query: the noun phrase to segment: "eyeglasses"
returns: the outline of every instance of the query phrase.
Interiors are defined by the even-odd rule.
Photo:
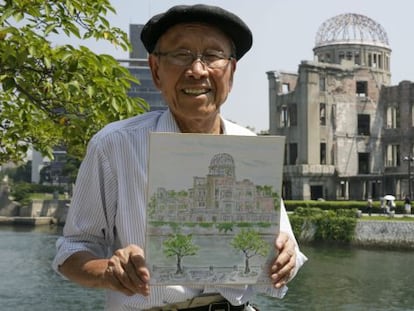
[[[193,61],[199,60],[203,64],[208,67],[214,69],[224,68],[229,62],[233,58],[231,55],[229,56],[224,53],[220,51],[214,50],[207,50],[201,54],[196,54],[189,50],[175,50],[177,51],[163,52],[154,52],[153,54],[160,57],[165,57],[168,62],[175,65],[184,67],[189,66],[195,62]]]

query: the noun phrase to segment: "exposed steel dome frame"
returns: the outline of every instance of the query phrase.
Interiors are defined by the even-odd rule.
[[[319,27],[315,41],[315,47],[318,47],[335,44],[365,44],[379,46],[389,48],[389,43],[388,36],[384,28],[380,24],[369,18],[363,15],[351,13],[347,13],[338,15],[327,20]]]

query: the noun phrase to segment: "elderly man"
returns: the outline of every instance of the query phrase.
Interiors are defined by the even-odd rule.
[[[278,254],[269,272],[269,286],[242,286],[226,287],[202,286],[149,286],[150,277],[143,249],[145,243],[146,197],[149,132],[203,133],[231,135],[255,135],[248,130],[221,118],[219,110],[231,90],[237,62],[251,47],[252,37],[250,30],[239,17],[218,7],[202,5],[177,6],[150,19],[143,29],[141,38],[149,54],[149,63],[154,83],[160,90],[170,109],[164,112],[156,111],[110,124],[96,134],[89,144],[87,154],[80,169],[75,192],[64,229],[64,236],[57,241],[57,254],[53,263],[55,270],[67,278],[84,286],[108,289],[106,309],[114,310],[255,310],[247,302],[257,290],[281,299],[286,291],[286,283],[292,279],[306,258],[299,250],[283,205],[281,212],[281,232],[275,240],[275,247]]]

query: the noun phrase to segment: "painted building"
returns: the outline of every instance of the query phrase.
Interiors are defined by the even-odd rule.
[[[284,179],[282,194],[285,199],[348,199],[365,200],[369,198],[378,199],[385,194],[393,194],[400,198],[410,194],[412,184],[408,182],[411,171],[414,133],[413,127],[414,83],[404,80],[396,86],[391,86],[391,74],[390,70],[391,50],[387,34],[381,25],[366,16],[355,14],[342,14],[329,19],[320,26],[316,36],[314,51],[314,60],[301,62],[296,73],[271,71],[267,72],[269,84],[269,107],[270,125],[269,134],[286,136]]]
[[[151,213],[151,218],[163,221],[214,222],[257,222],[276,223],[278,213],[275,212],[275,199],[272,187],[258,186],[248,179],[237,181],[236,176],[236,167],[233,157],[226,153],[221,153],[215,155],[210,162],[208,176],[197,176],[193,177],[193,184],[191,188],[180,191],[169,191],[164,188],[158,188],[156,193],[151,196],[149,206]]]

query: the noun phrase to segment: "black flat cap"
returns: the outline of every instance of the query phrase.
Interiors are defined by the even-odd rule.
[[[188,5],[178,5],[171,8],[164,13],[153,16],[144,26],[141,33],[141,39],[148,52],[152,53],[159,38],[171,27],[179,23],[196,22],[211,24],[219,29],[229,37],[233,42],[236,48],[236,59],[238,60],[251,48],[252,42],[252,34],[248,26],[236,15],[219,7],[200,4],[190,6]]]

